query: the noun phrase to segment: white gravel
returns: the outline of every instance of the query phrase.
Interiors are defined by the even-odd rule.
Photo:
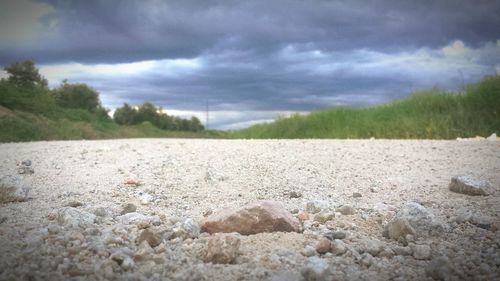
[[[0,203],[0,280],[37,278],[55,280],[81,279],[96,280],[108,279],[235,280],[252,280],[288,278],[302,279],[307,257],[300,253],[314,246],[326,231],[342,231],[348,235],[345,239],[346,253],[337,256],[330,253],[318,256],[328,264],[331,275],[323,277],[347,280],[428,279],[426,268],[433,258],[415,259],[411,252],[412,248],[431,249],[431,257],[447,256],[453,269],[454,278],[468,280],[492,280],[500,277],[500,231],[496,230],[500,216],[500,141],[473,140],[469,141],[391,140],[202,140],[180,139],[125,139],[100,141],[64,141],[0,144],[0,175],[18,175],[31,184],[29,200],[22,202]],[[334,220],[324,223],[304,222],[304,233],[268,233],[246,236],[235,234],[241,240],[239,255],[232,264],[211,264],[203,259],[209,235],[204,233],[195,238],[168,238],[175,224],[187,217],[199,223],[204,215],[228,207],[238,207],[261,199],[280,201],[289,211],[305,210],[307,202],[313,201],[332,212],[344,205],[354,207],[354,215],[342,215],[336,211]],[[409,246],[381,236],[385,225],[406,202],[419,203],[451,226],[444,236],[409,239]],[[451,192],[448,188],[452,176],[467,174],[489,182],[494,192],[489,196],[470,196]],[[59,224],[55,212],[68,205],[75,206],[81,211],[96,214],[95,223],[85,229]],[[136,239],[144,227],[150,227],[163,235],[165,241],[153,249],[140,249]],[[137,206],[136,212],[147,216],[146,225],[123,225],[118,217],[127,202]],[[458,223],[454,219],[460,207],[493,219],[491,226],[478,226],[468,222]],[[375,256],[367,263],[362,246],[373,240],[382,245],[384,256]],[[23,160],[31,160],[34,174],[17,174]],[[290,191],[301,193],[301,197],[291,199]]]

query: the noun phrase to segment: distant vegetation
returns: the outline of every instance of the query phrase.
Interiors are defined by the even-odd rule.
[[[221,133],[214,131],[205,131],[198,118],[185,119],[169,116],[151,103],[145,103],[137,107],[131,107],[126,104],[117,110],[117,114],[114,121],[108,114],[108,110],[101,105],[98,92],[85,84],[71,84],[64,81],[59,87],[49,90],[47,80],[40,75],[33,62],[29,61],[15,63],[4,68],[10,76],[6,79],[0,79],[0,142],[65,139],[92,139],[115,138],[144,137],[219,137]]]
[[[485,77],[480,83],[467,86],[462,92],[449,92],[437,89],[417,92],[406,98],[383,105],[365,108],[340,107],[314,112],[307,115],[296,114],[268,124],[260,124],[232,133],[231,137],[244,138],[390,138],[414,139],[418,138],[429,139],[453,139],[459,137],[487,136],[493,133],[500,134],[500,76]]]

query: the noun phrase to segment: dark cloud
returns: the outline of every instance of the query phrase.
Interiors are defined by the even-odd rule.
[[[57,23],[50,35],[33,45],[19,46],[0,52],[0,62],[4,63],[15,58],[31,57],[42,63],[68,61],[76,61],[88,63],[105,62],[111,63],[166,58],[188,58],[227,48],[271,52],[288,44],[311,44],[324,51],[366,48],[382,51],[395,51],[412,48],[443,46],[453,40],[460,39],[472,47],[499,38],[500,14],[500,1],[455,0],[441,1],[304,1],[287,0],[265,1],[62,1],[46,1],[54,7],[54,12],[44,17],[43,21]]]

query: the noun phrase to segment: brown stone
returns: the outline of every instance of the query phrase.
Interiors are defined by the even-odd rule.
[[[229,264],[234,263],[239,254],[239,248],[241,243],[240,239],[233,234],[214,234],[208,241],[205,253],[203,260],[206,262],[211,262],[215,264]]]
[[[157,232],[149,228],[143,230],[137,240],[138,243],[141,243],[143,241],[147,241],[148,243],[151,247],[155,247],[159,245],[162,241],[162,239],[161,235]]]
[[[245,235],[255,234],[265,232],[273,232],[277,231],[288,232],[298,232],[300,228],[300,222],[294,217],[277,202],[269,201],[257,201],[259,202],[249,204],[238,209],[226,210],[212,215],[206,218],[202,225],[202,231],[210,233],[225,232],[223,233],[236,232]]]
[[[316,251],[320,254],[324,254],[330,251],[331,249],[331,244],[330,240],[326,239],[327,238],[323,238],[319,240],[316,246]]]
[[[302,211],[298,213],[298,216],[297,216],[300,221],[305,221],[309,219],[309,213],[304,211]]]

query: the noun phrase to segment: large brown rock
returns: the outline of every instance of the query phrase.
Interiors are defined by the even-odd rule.
[[[210,233],[225,232],[223,233],[236,232],[245,235],[255,234],[265,232],[273,232],[277,231],[288,232],[298,232],[300,227],[299,221],[294,217],[277,202],[269,201],[260,201],[244,206],[239,209],[225,210],[219,213],[213,214],[205,219],[202,226],[202,231]]]

